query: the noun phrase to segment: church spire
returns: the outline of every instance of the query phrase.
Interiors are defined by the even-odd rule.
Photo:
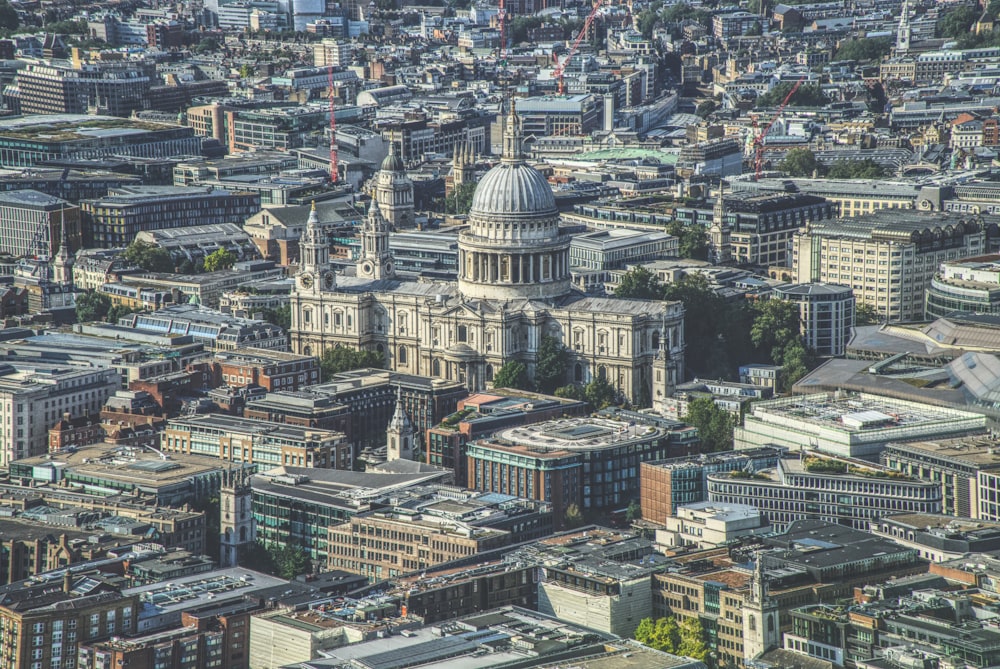
[[[72,273],[73,259],[70,253],[65,217],[65,212],[63,210],[60,225],[60,245],[53,264],[53,277],[55,282],[62,285],[72,285],[73,281]]]
[[[414,447],[414,431],[413,426],[404,408],[402,399],[401,388],[397,388],[397,399],[394,414],[387,428],[387,461],[403,459],[408,460],[412,459]]]

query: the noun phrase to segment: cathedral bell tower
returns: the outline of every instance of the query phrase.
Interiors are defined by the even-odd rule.
[[[325,235],[321,229],[317,211],[314,201],[307,223],[305,231],[300,240],[300,263],[296,279],[296,289],[301,292],[310,293],[316,293],[325,290],[333,290],[336,286],[336,278],[333,270],[329,262],[329,246]]]
[[[256,541],[256,527],[252,512],[250,474],[243,468],[236,470],[223,471],[220,492],[220,567],[237,567],[240,554]]]
[[[382,213],[377,199],[373,198],[361,232],[362,252],[357,263],[357,277],[373,280],[389,279],[394,278],[395,274],[392,255],[389,246],[389,225]]]
[[[720,184],[720,191],[713,212],[713,220],[709,230],[709,235],[711,248],[710,259],[717,264],[723,264],[732,261],[731,231],[726,218],[724,196],[724,188]]]

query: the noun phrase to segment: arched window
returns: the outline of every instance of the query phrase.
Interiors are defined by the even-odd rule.
[[[770,615],[767,618],[767,629],[768,633],[774,633],[775,630],[774,617]]]
[[[751,632],[756,632],[756,623],[755,616],[751,614],[750,616],[749,614],[749,628]]]
[[[459,325],[457,329],[457,338],[459,342],[467,342],[468,338],[468,331],[467,326],[463,325]]]
[[[311,351],[311,347],[307,345],[302,348],[303,355],[308,356],[312,355]]]
[[[441,376],[440,362],[437,358],[432,361],[432,376]]]
[[[303,309],[302,313],[303,319],[303,324],[310,325],[312,321],[312,309],[307,307],[307,308]]]
[[[376,347],[376,350],[379,354],[384,356],[385,349],[384,348],[383,344],[379,343]]]
[[[605,366],[602,365],[598,367],[598,377],[602,380],[607,380],[607,371]]]
[[[494,377],[494,373],[493,366],[487,363],[485,370],[485,376],[487,382],[492,382]]]
[[[241,527],[240,530],[240,542],[243,543],[247,541],[248,540],[247,533],[247,528],[245,527]]]
[[[651,343],[651,347],[654,351],[659,349],[660,345],[660,335],[658,331],[654,331],[652,334]]]
[[[574,382],[579,383],[583,383],[583,368],[582,364],[578,362],[574,367]]]
[[[398,350],[397,360],[398,364],[403,365],[407,365],[407,350],[405,346],[400,346]]]

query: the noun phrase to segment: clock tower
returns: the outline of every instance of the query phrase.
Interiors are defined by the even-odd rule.
[[[308,218],[305,231],[300,241],[300,264],[296,278],[297,290],[307,293],[315,293],[324,290],[331,290],[336,287],[335,275],[329,261],[329,246],[325,236],[321,230],[316,207],[314,202]]]
[[[382,213],[377,200],[373,197],[367,218],[363,225],[361,234],[362,246],[362,252],[357,264],[357,276],[363,278],[374,280],[389,279],[394,278],[393,258],[389,248],[389,225]]]

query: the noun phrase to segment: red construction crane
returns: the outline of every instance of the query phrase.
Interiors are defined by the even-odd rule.
[[[590,13],[587,17],[581,30],[575,39],[566,55],[561,62],[557,60],[556,65],[553,71],[553,76],[557,81],[557,89],[560,96],[564,91],[564,82],[563,80],[565,67],[570,59],[576,52],[583,39],[589,31],[592,24],[604,0],[596,0]]]
[[[331,63],[328,70],[329,106],[330,140],[330,173],[332,184],[338,184],[338,159],[336,139],[335,105],[334,72],[334,68]]]
[[[762,158],[764,147],[764,139],[770,130],[780,117],[783,111],[806,78],[804,75],[795,83],[778,108],[773,117],[765,127],[763,131],[754,137],[755,158],[754,156],[755,180],[759,180],[762,172]]]

